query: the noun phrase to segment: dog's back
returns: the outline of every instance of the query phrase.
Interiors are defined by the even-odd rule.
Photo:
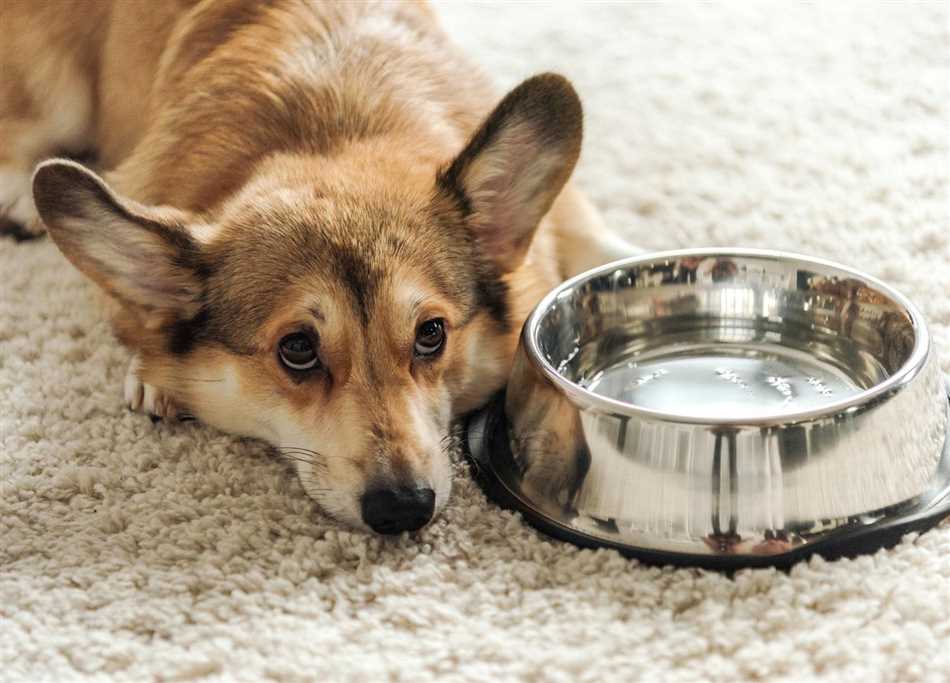
[[[4,64],[18,64],[19,78],[4,79],[4,91],[0,106],[20,112],[0,112],[0,117],[58,116],[62,134],[41,141],[11,161],[28,173],[37,159],[63,148],[68,151],[96,148],[102,169],[112,169],[117,188],[138,200],[200,211],[212,208],[253,174],[256,162],[278,151],[327,154],[351,140],[388,135],[414,139],[420,155],[447,160],[483,116],[493,99],[487,83],[444,37],[425,3],[327,3],[297,0],[262,3],[257,0],[221,0],[214,2],[99,2],[35,3],[16,0],[0,11],[0,26],[16,39],[5,45]],[[32,82],[35,92],[23,92]]]

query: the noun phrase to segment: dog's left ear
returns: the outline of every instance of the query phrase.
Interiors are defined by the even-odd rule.
[[[200,249],[186,228],[187,215],[178,211],[145,206],[116,194],[103,179],[90,170],[70,160],[54,159],[40,163],[33,175],[34,201],[52,239],[67,258],[82,272],[123,305],[139,313],[146,325],[153,326],[193,317],[200,309],[204,285]]]
[[[452,164],[438,174],[438,189],[460,206],[485,255],[494,260],[503,273],[513,271],[523,260],[539,223],[570,176],[580,152],[582,137],[582,108],[576,92],[565,78],[556,74],[543,74],[526,80],[507,95],[484,122]]]

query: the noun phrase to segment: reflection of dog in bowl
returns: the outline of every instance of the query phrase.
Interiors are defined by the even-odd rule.
[[[700,265],[697,270],[698,277],[702,277],[705,273],[715,283],[732,281],[738,273],[738,267],[732,259],[726,258],[715,258],[713,259],[705,259]]]
[[[815,276],[809,280],[809,289],[825,298],[828,306],[839,321],[837,331],[847,337],[861,336],[877,339],[877,355],[888,372],[897,371],[911,354],[915,341],[912,323],[906,312],[891,310],[892,303],[879,292],[857,278],[834,278]]]
[[[590,460],[578,411],[572,404],[525,360],[523,351],[518,348],[506,397],[505,411],[508,418],[511,447],[515,462],[520,471],[524,490],[546,504],[555,502],[562,507],[569,507],[587,472]]]

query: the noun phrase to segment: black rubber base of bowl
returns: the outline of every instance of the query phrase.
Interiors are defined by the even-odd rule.
[[[474,477],[489,498],[503,508],[519,512],[530,525],[548,536],[586,548],[612,548],[624,555],[650,565],[690,566],[721,571],[730,571],[744,568],[765,567],[787,568],[815,554],[830,560],[870,553],[896,545],[908,533],[926,531],[950,516],[950,428],[944,446],[937,477],[947,484],[942,493],[925,505],[870,525],[845,528],[832,533],[826,538],[809,543],[784,553],[769,555],[709,555],[671,552],[615,543],[591,536],[553,521],[522,503],[497,477],[488,457],[489,452],[504,458],[511,458],[504,413],[504,392],[500,392],[484,409],[467,417],[464,422],[463,449]],[[471,438],[473,428],[481,433],[481,438]]]

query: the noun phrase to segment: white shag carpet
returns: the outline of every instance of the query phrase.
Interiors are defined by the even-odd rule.
[[[93,310],[89,289],[47,241],[23,245],[2,241],[0,256],[0,680],[271,681],[808,681],[940,681],[950,679],[950,525],[906,540],[896,549],[852,561],[812,561],[785,572],[742,571],[733,578],[694,570],[643,567],[612,552],[589,552],[541,538],[518,519],[489,505],[458,463],[453,500],[437,522],[413,538],[391,542],[341,528],[321,515],[282,465],[259,443],[236,440],[196,425],[156,425],[123,409],[119,391],[127,357]],[[947,4],[800,4],[670,5],[560,4],[442,5],[446,28],[506,87],[536,71],[555,69],[572,77],[586,104],[587,132],[579,179],[611,223],[648,248],[733,245],[782,248],[837,259],[889,280],[920,304],[932,323],[945,371],[950,371],[950,155],[950,47]]]

